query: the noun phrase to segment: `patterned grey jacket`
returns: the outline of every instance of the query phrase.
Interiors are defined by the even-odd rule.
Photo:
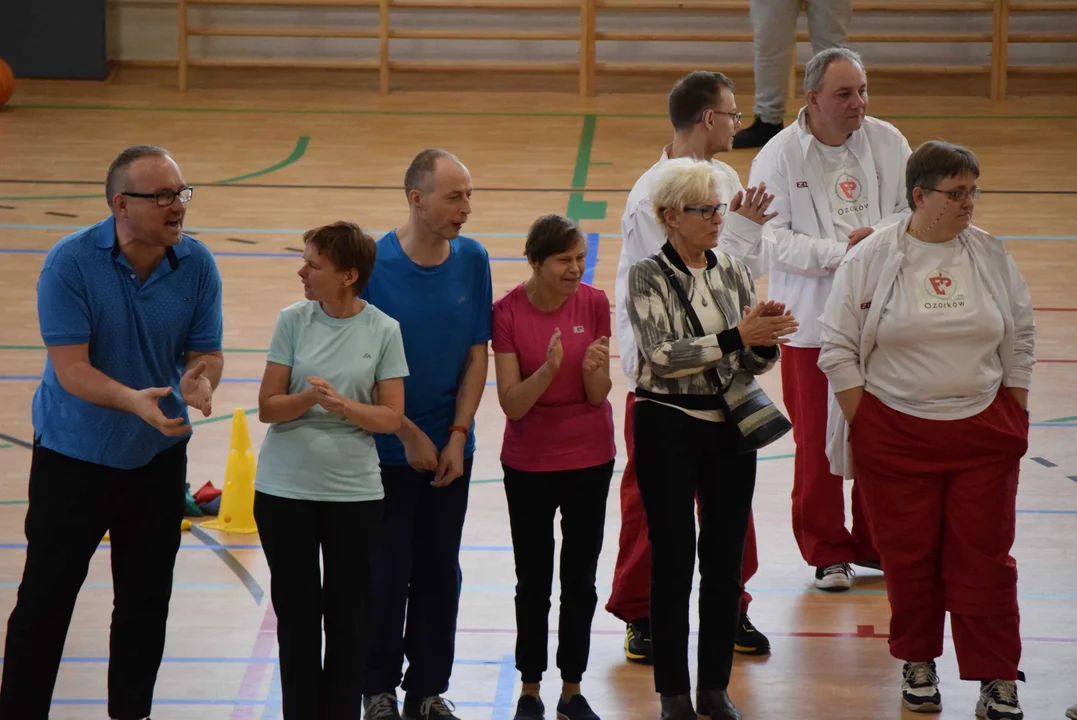
[[[706,252],[707,270],[703,276],[709,293],[724,317],[727,330],[697,338],[683,305],[660,264],[659,258],[668,265],[690,298],[695,279],[668,241],[659,253],[632,266],[628,275],[629,316],[634,332],[639,361],[636,375],[637,395],[656,399],[690,409],[719,409],[718,398],[736,373],[745,371],[753,375],[761,375],[774,367],[779,357],[778,347],[745,347],[736,328],[742,317],[742,308],[756,306],[754,282],[748,269],[742,262],[723,253]],[[721,386],[715,384],[710,368],[716,369]]]

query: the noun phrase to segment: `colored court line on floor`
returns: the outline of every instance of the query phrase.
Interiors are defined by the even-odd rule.
[[[428,116],[440,118],[455,117],[576,118],[590,116],[606,118],[635,119],[659,119],[668,121],[668,113],[642,113],[579,111],[487,111],[383,109],[317,108],[200,107],[168,105],[149,105],[143,106],[114,104],[10,103],[6,106],[12,110],[69,111],[160,112],[191,114],[266,114],[289,115],[404,116],[409,117]],[[885,120],[935,121],[958,120],[1013,121],[1068,121],[1077,120],[1077,115],[900,115],[874,114],[871,116]],[[786,113],[784,117],[787,121],[796,117],[795,113]]]
[[[265,168],[234,177],[221,180],[216,182],[223,184],[230,184],[272,173],[297,162],[305,153],[308,149],[310,140],[309,136],[300,136],[297,141],[291,153],[284,159]],[[13,201],[68,200],[82,199],[104,198],[104,191],[96,193],[77,195],[29,196],[2,196],[0,200]]]
[[[0,440],[4,440],[8,445],[6,446],[16,445],[28,449],[32,449],[33,445],[31,443],[6,434],[0,433]]]
[[[189,531],[190,535],[204,544],[208,549],[212,550],[240,581],[257,605],[261,605],[264,595],[264,591],[259,583],[238,559],[230,553],[228,548],[217,544],[215,540],[196,525],[192,525]]]
[[[491,720],[509,720],[514,706],[513,702],[516,676],[514,654],[505,654],[501,660],[491,716]]]
[[[231,258],[288,259],[299,260],[300,256],[294,252],[266,252],[252,251],[248,252],[234,251],[210,251],[214,257]],[[48,255],[50,248],[0,248],[0,254]],[[489,262],[504,262],[521,263],[527,261],[525,257],[500,257],[490,256]]]
[[[593,286],[595,269],[598,262],[599,236],[597,233],[588,233],[586,236],[586,248],[585,269],[582,278],[582,282]]]
[[[237,234],[268,234],[301,236],[308,229],[292,228],[278,228],[254,227],[250,228],[228,227],[193,227],[186,229],[188,233]],[[46,230],[67,231],[71,232],[83,229],[85,225],[62,224],[0,223],[0,230]],[[995,237],[1000,240],[1058,241],[1077,242],[1077,235],[999,235]],[[463,235],[473,238],[526,238],[527,232],[464,232]],[[613,232],[599,233],[600,238],[622,239],[621,233]],[[370,234],[376,238],[388,233],[388,230],[371,230]],[[595,193],[603,191],[587,188],[586,193]],[[19,252],[35,253],[48,251],[24,250]],[[0,252],[16,252],[9,249],[0,248]],[[281,254],[290,258],[292,255]]]
[[[606,218],[607,212],[607,201],[589,201],[584,199],[583,192],[586,188],[591,156],[596,128],[596,115],[585,115],[583,120],[572,181],[572,189],[568,201],[566,216],[574,221],[593,220],[601,220]]]

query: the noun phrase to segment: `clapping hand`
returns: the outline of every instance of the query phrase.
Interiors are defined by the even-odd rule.
[[[318,377],[309,377],[307,381],[311,384],[316,403],[322,407],[328,412],[344,415],[346,411],[346,400],[338,393],[330,382]]]
[[[586,349],[582,365],[584,372],[593,372],[608,367],[609,355],[609,341],[608,337],[600,337],[591,343]]]
[[[784,310],[784,304],[769,301],[765,303],[760,303],[754,308],[744,307],[745,315],[738,327],[744,346],[752,346],[769,347],[778,344],[784,344],[789,341],[785,336],[794,332],[799,325],[789,310]]]
[[[556,372],[559,368],[563,359],[563,348],[561,342],[561,332],[558,327],[552,335],[548,345],[546,363],[552,371]]]
[[[180,381],[180,390],[182,398],[188,406],[198,409],[207,417],[212,413],[212,399],[213,389],[209,379],[205,375],[206,365],[205,361],[200,361],[192,368],[186,371]]]
[[[767,210],[774,199],[774,195],[765,194],[766,184],[761,182],[758,187],[752,187],[737,193],[730,204],[729,209],[734,212],[760,225],[764,224],[777,216],[777,212],[767,214]]]
[[[129,410],[163,434],[170,437],[181,437],[190,432],[191,428],[182,417],[170,418],[166,417],[158,404],[161,398],[168,397],[174,391],[170,386],[161,388],[147,388],[133,393],[129,402]]]

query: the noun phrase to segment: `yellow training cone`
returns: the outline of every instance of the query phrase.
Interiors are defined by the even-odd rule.
[[[236,409],[233,417],[231,439],[219,512],[217,519],[201,522],[201,528],[220,530],[227,532],[248,534],[257,532],[253,511],[256,460],[251,445],[246,419],[246,415],[242,409]]]

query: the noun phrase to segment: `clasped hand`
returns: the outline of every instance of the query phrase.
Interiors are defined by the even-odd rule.
[[[745,346],[755,346],[768,347],[789,342],[786,336],[795,332],[799,324],[784,304],[772,300],[758,303],[754,308],[744,307],[745,316],[737,327]]]

